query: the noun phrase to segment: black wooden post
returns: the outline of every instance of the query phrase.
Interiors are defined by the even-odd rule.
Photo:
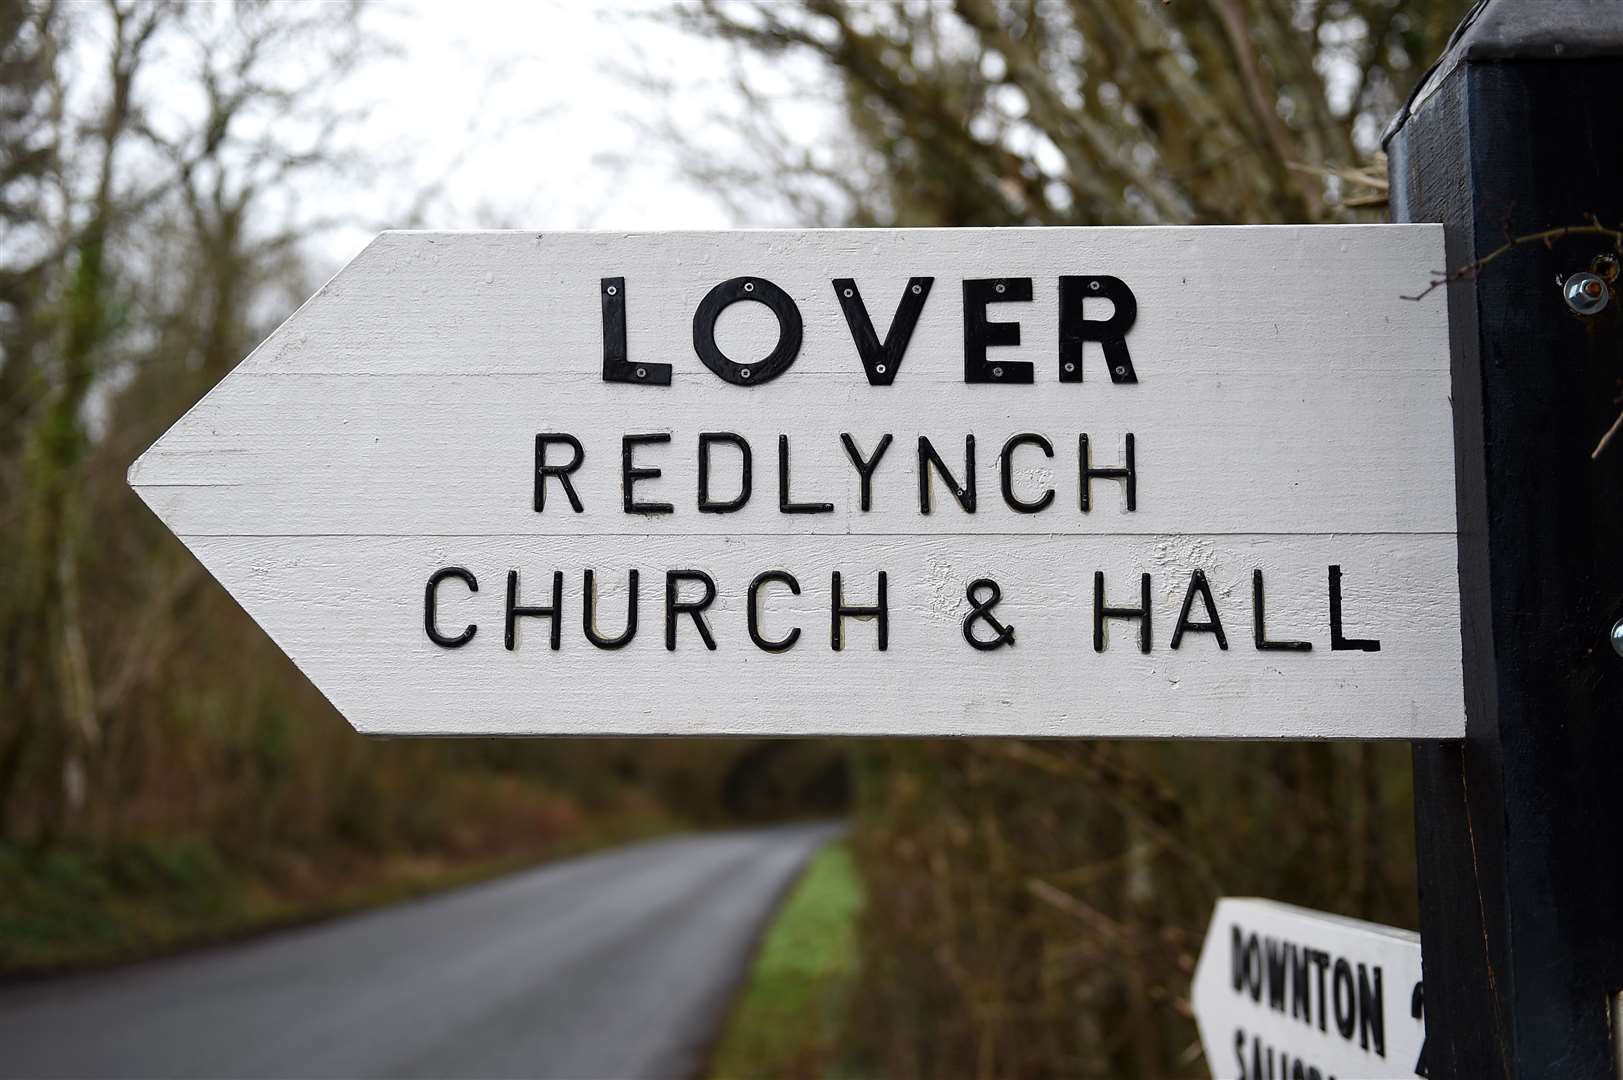
[[[1623,228],[1623,3],[1618,0],[1492,0],[1476,9],[1389,135],[1395,220],[1444,222],[1450,270],[1469,269],[1513,239],[1572,225],[1592,229],[1518,245],[1420,301],[1448,303],[1451,340],[1468,735],[1464,743],[1416,744],[1414,759],[1428,1063],[1432,1079],[1615,1077],[1609,1003],[1623,983],[1623,660],[1608,639],[1623,612],[1623,435],[1594,460],[1591,454],[1623,408],[1619,294],[1598,315],[1579,315],[1566,302],[1557,281],[1617,252],[1616,238],[1592,227]],[[1412,294],[1427,282],[1393,283]]]

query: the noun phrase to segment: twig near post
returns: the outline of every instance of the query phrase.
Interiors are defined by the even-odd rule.
[[[1591,454],[1591,460],[1598,459],[1618,433],[1623,429],[1623,411],[1617,418],[1600,440]]]
[[[1346,209],[1380,207],[1389,203],[1390,184],[1386,173],[1385,154],[1378,154],[1376,164],[1359,167],[1328,167],[1292,161],[1286,163],[1287,169],[1299,173],[1335,179],[1370,189],[1372,193],[1340,198],[1338,205]]]
[[[1543,243],[1547,248],[1556,240],[1571,236],[1596,235],[1610,239],[1618,252],[1623,255],[1623,230],[1603,225],[1590,214],[1590,224],[1565,226],[1517,236],[1483,257],[1454,270],[1440,271],[1424,290],[1414,295],[1401,295],[1401,300],[1420,301],[1437,289],[1453,282],[1473,278],[1486,266],[1511,251],[1531,243]]]

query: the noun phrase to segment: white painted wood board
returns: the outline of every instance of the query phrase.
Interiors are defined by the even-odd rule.
[[[1414,932],[1261,899],[1223,898],[1217,903],[1192,981],[1191,1000],[1207,1061],[1214,1080],[1262,1080],[1274,1076],[1375,1079],[1416,1077],[1424,1040],[1421,942]]]
[[[818,231],[643,234],[383,233],[131,467],[129,482],[358,729],[400,734],[1000,734],[1121,737],[1456,738],[1464,731],[1447,340],[1443,303],[1402,301],[1442,263],[1440,226]],[[774,282],[794,300],[805,324],[799,356],[780,377],[758,386],[732,386],[701,365],[690,339],[695,306],[716,283],[748,274]],[[1139,314],[1126,338],[1139,382],[1115,384],[1089,344],[1082,383],[1058,382],[1058,278],[1113,274],[1134,290]],[[1021,342],[988,355],[1036,365],[1033,385],[965,384],[962,279],[1032,277],[1033,301],[990,305],[989,318],[1020,323]],[[893,385],[869,386],[831,282],[854,277],[881,338],[911,275],[936,279]],[[735,431],[752,444],[751,502],[734,514],[699,514],[695,500],[698,432]],[[672,365],[670,387],[604,382],[600,278],[625,277],[628,359]],[[708,652],[684,617],[674,653],[664,642],[664,573],[705,570],[719,592],[707,618],[719,647]],[[922,434],[961,475],[965,434],[976,436],[978,510],[967,515],[936,480],[933,514],[919,513],[916,444]],[[586,511],[575,514],[554,480],[543,513],[533,510],[535,435],[569,431],[586,451],[573,480]],[[888,573],[889,645],[877,652],[872,622],[850,620],[843,652],[829,647],[829,577],[839,570],[850,602],[872,602],[877,570]],[[1139,653],[1133,623],[1110,621],[1105,652],[1092,646],[1093,576],[1099,570],[1113,606],[1136,601],[1139,573],[1153,575],[1153,651]],[[983,653],[964,642],[965,586],[980,576],[997,580],[1015,645]],[[623,651],[597,650],[581,632],[581,571],[596,571],[604,633],[622,627],[629,568],[640,570],[639,634]],[[503,648],[505,576],[518,569],[522,604],[544,603],[554,569],[565,572],[562,648],[552,652],[543,620],[520,620],[516,650]],[[765,306],[742,302],[724,310],[715,335],[725,353],[745,362],[771,350],[778,326]],[[621,436],[660,431],[673,442],[637,449],[637,463],[664,470],[635,494],[675,504],[670,515],[629,514],[622,507]],[[1094,479],[1092,511],[1080,512],[1077,435],[1089,434],[1094,466],[1120,464],[1126,433],[1135,434],[1138,503],[1128,512],[1120,483]],[[765,653],[745,633],[745,589],[758,572],[791,571],[803,594],[769,587],[761,618],[770,635],[803,629],[793,650]],[[1168,646],[1193,569],[1209,577],[1230,648],[1199,632]],[[1057,454],[1020,449],[1012,474],[1022,498],[1053,486],[1055,502],[1040,514],[1016,514],[999,493],[998,451],[1018,432],[1046,435]],[[425,635],[422,592],[430,573],[451,565],[477,575],[479,593],[447,581],[435,606],[444,632],[479,625],[466,647],[443,649]],[[1346,635],[1380,640],[1378,653],[1330,649],[1326,569],[1341,566]],[[1311,640],[1311,652],[1257,651],[1252,640],[1252,571],[1265,571],[1269,636]],[[778,511],[778,435],[790,436],[793,498],[833,503],[826,515]],[[867,452],[892,433],[864,512],[841,432]],[[727,447],[714,456],[718,494],[735,490],[737,470]]]

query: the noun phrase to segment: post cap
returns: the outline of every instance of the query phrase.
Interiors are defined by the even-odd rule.
[[[1418,82],[1411,96],[1382,134],[1383,147],[1392,139],[1415,108],[1463,63],[1520,60],[1572,59],[1623,55],[1623,4],[1616,0],[1478,0],[1454,31],[1441,56]]]

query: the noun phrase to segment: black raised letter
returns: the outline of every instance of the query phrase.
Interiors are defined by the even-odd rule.
[[[961,484],[955,479],[927,437],[920,436],[918,442],[918,478],[920,509],[921,514],[932,513],[930,471],[932,465],[940,474],[964,512],[974,513],[976,509],[976,484],[974,451],[975,441],[973,435],[965,435],[965,482]]]
[[[669,433],[626,434],[622,440],[622,478],[624,511],[628,513],[660,514],[673,512],[673,505],[661,502],[636,502],[632,490],[637,480],[658,478],[662,471],[656,467],[635,467],[633,461],[635,446],[669,443],[672,437]]]
[[[742,386],[758,385],[777,377],[794,362],[802,342],[802,319],[797,307],[787,293],[770,281],[757,277],[739,277],[720,283],[710,290],[697,307],[692,324],[693,345],[696,353],[708,369],[727,382]],[[771,354],[755,363],[738,364],[724,355],[716,343],[714,334],[716,321],[725,308],[740,300],[754,300],[766,305],[775,315],[779,324],[779,339]]]
[[[854,279],[834,279],[833,286],[865,370],[870,385],[891,385],[902,360],[934,279],[930,277],[913,277],[904,291],[884,343],[880,345],[869,314]]]
[[[1262,569],[1254,569],[1253,576],[1254,641],[1256,649],[1260,651],[1309,651],[1313,648],[1311,642],[1290,640],[1272,641],[1266,638],[1264,580]]]
[[[1002,622],[994,613],[994,609],[1001,600],[1001,588],[994,579],[980,578],[969,583],[965,591],[965,596],[972,609],[965,617],[961,625],[962,635],[970,646],[979,651],[992,651],[1015,644],[1015,628]],[[980,626],[991,632],[991,637],[978,636]]]
[[[774,640],[765,638],[760,632],[758,593],[764,585],[775,582],[787,585],[792,593],[797,596],[801,593],[800,585],[793,575],[785,571],[766,571],[755,577],[749,587],[747,597],[747,625],[750,638],[757,647],[767,652],[782,652],[792,647],[799,639],[801,632],[796,626],[782,639]]]
[[[1206,577],[1203,571],[1197,568],[1192,571],[1191,578],[1170,643],[1171,649],[1178,649],[1185,632],[1205,632],[1214,634],[1221,651],[1228,649],[1225,633]],[[1190,617],[1193,601],[1199,594],[1210,620],[1201,622],[1190,622]]]
[[[728,432],[703,432],[699,434],[698,457],[698,508],[701,513],[729,513],[741,509],[749,500],[752,487],[752,456],[750,446],[742,436]],[[727,444],[735,446],[741,452],[741,490],[736,498],[729,500],[711,500],[709,484],[711,447],[716,444]]]
[[[1080,490],[1079,507],[1082,512],[1089,512],[1091,508],[1091,482],[1093,478],[1122,480],[1126,495],[1126,509],[1130,512],[1136,510],[1136,485],[1135,440],[1134,433],[1128,432],[1125,438],[1124,465],[1120,467],[1105,467],[1095,468],[1091,466],[1089,435],[1079,434]]]
[[[1013,489],[1012,458],[1014,450],[1021,445],[1033,445],[1039,447],[1048,458],[1052,458],[1054,453],[1052,446],[1043,435],[1032,433],[1022,433],[1011,437],[1004,446],[1000,458],[1001,484],[1004,500],[1011,508],[1021,513],[1036,513],[1045,509],[1054,501],[1055,493],[1051,486],[1036,501],[1025,501],[1016,496]]]
[[[631,568],[629,572],[628,613],[625,631],[617,637],[605,637],[598,632],[595,621],[596,594],[593,569],[584,570],[583,607],[583,627],[586,638],[599,649],[616,650],[624,647],[632,641],[637,630],[638,614],[639,575],[637,569]]]
[[[1378,1056],[1385,1058],[1383,973],[1379,964],[1373,965],[1373,983],[1370,976],[1370,966],[1360,962],[1357,966],[1359,1003],[1358,1007],[1360,1046],[1366,1050],[1373,1049]]]
[[[1350,1041],[1355,1033],[1357,1000],[1352,967],[1345,958],[1337,958],[1333,966],[1332,983],[1332,993],[1336,1027],[1342,1038]]]
[[[477,631],[477,625],[469,623],[456,637],[443,636],[438,630],[436,619],[436,596],[439,583],[451,577],[466,583],[470,592],[478,592],[477,580],[471,572],[461,567],[447,567],[435,571],[429,578],[425,589],[424,608],[424,622],[426,635],[435,644],[447,649],[460,647],[472,640]]]
[[[842,624],[845,617],[872,617],[877,619],[877,645],[879,651],[886,651],[888,646],[887,573],[882,570],[878,572],[877,592],[879,598],[874,606],[845,606],[843,599],[841,574],[836,570],[832,575],[831,624],[831,644],[834,651],[842,651]]]
[[[1373,652],[1381,650],[1380,640],[1345,638],[1342,631],[1342,605],[1341,584],[1342,572],[1339,565],[1331,565],[1329,569],[1329,593],[1332,651],[1358,651]]]
[[[636,383],[667,386],[671,383],[671,366],[663,363],[632,364],[627,361],[625,279],[621,277],[601,278],[600,289],[602,308],[603,352],[602,378],[606,382]]]
[[[989,346],[1015,346],[1020,344],[1020,327],[1018,322],[997,323],[988,320],[986,310],[988,303],[1032,300],[1031,278],[1008,278],[1004,279],[973,279],[963,281],[964,317],[964,382],[969,383],[1007,383],[1028,384],[1033,382],[1033,364],[1025,361],[988,361],[986,354]]]
[[[1321,1031],[1327,1031],[1327,1018],[1328,1014],[1326,988],[1326,972],[1331,959],[1330,955],[1324,950],[1309,950],[1309,957],[1316,969],[1317,996],[1319,1005],[1318,1026]]]
[[[1137,303],[1131,290],[1121,279],[1111,276],[1061,276],[1059,288],[1059,338],[1060,382],[1083,382],[1083,342],[1096,341],[1102,345],[1111,380],[1117,383],[1137,383],[1137,378],[1124,337],[1136,321]],[[1084,300],[1104,298],[1112,302],[1114,310],[1109,319],[1089,320],[1084,317]]]
[[[575,512],[583,512],[583,506],[568,475],[580,467],[584,459],[584,450],[578,439],[568,433],[543,433],[536,436],[535,453],[535,476],[533,500],[533,509],[538,513],[543,511],[545,498],[545,480],[549,476],[559,479]],[[572,458],[567,464],[553,465],[546,464],[546,447],[551,444],[567,445],[572,448]]]
[[[684,613],[690,614],[707,648],[713,651],[718,647],[702,614],[716,599],[716,587],[712,578],[704,571],[673,571],[667,571],[665,629],[666,648],[673,652],[676,647],[676,628],[678,615]],[[681,582],[696,581],[702,583],[704,590],[702,598],[695,601],[682,601],[679,597]]]
[[[552,602],[547,606],[519,606],[517,602],[518,575],[516,570],[509,570],[507,578],[504,643],[507,650],[514,651],[516,643],[516,620],[520,617],[545,617],[551,621],[550,648],[555,651],[561,648],[562,571],[555,571],[553,575]]]
[[[834,508],[830,502],[811,502],[795,503],[790,499],[789,441],[787,434],[780,434],[778,442],[779,504],[780,512],[788,514],[807,514],[832,512]]]
[[[1093,640],[1095,652],[1105,652],[1105,618],[1134,619],[1139,621],[1139,644],[1141,653],[1151,652],[1151,576],[1147,573],[1141,574],[1141,604],[1138,608],[1124,607],[1110,607],[1106,605],[1104,587],[1104,574],[1096,570],[1094,582]]]
[[[871,484],[873,475],[881,459],[893,440],[893,436],[889,432],[883,435],[870,459],[864,460],[854,441],[849,433],[841,433],[841,439],[848,456],[859,473],[860,481],[860,509],[865,512],[871,510]]]

